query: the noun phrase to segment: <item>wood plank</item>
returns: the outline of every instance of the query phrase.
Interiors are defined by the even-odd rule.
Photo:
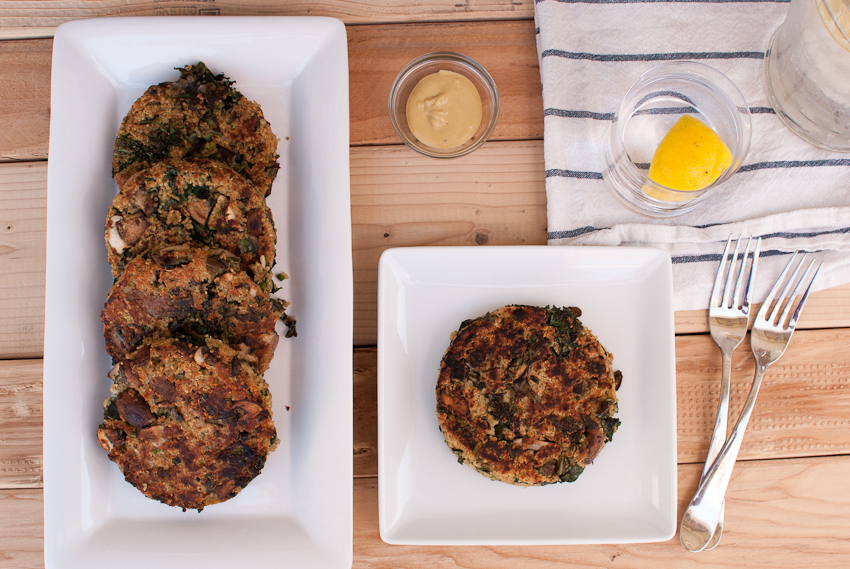
[[[430,0],[426,2],[411,2],[404,0],[368,0],[362,1],[334,0],[277,2],[270,0],[255,0],[249,3],[239,0],[205,0],[201,3],[190,0],[4,0],[0,2],[0,39],[52,37],[57,26],[64,22],[84,18],[122,16],[322,16],[335,17],[348,24],[525,19],[533,19],[533,2],[529,0]]]
[[[38,488],[43,485],[42,436],[42,419],[43,415],[42,392],[43,388],[42,379],[43,366],[41,359],[33,360],[0,361],[0,488]]]
[[[351,190],[355,297],[354,301],[355,345],[375,345],[377,337],[377,268],[381,252],[390,247],[415,246],[542,245],[546,243],[546,206],[541,141],[503,143],[488,143],[472,154],[453,160],[437,160],[422,156],[404,146],[353,148],[351,152]]]
[[[740,460],[850,454],[850,328],[821,330],[798,330],[782,358],[768,368],[739,455]],[[677,433],[678,463],[704,462],[715,420],[721,372],[721,353],[709,335],[676,336],[677,388]],[[755,364],[747,337],[734,354],[730,403],[731,430],[749,393],[755,370]]]
[[[375,345],[377,337],[377,264],[381,253],[388,247],[438,245],[541,245],[546,243],[546,208],[542,163],[542,143],[538,141],[487,143],[479,151],[458,160],[440,161],[423,157],[402,146],[353,148],[351,152],[351,181],[353,237],[355,346]],[[41,357],[43,345],[46,218],[46,162],[22,164],[0,164],[0,257],[7,268],[0,275],[0,359]],[[800,328],[850,328],[850,284],[813,294],[800,321]],[[705,310],[676,314],[676,333],[707,332]]]
[[[356,479],[354,489],[354,567],[374,569],[409,567],[487,569],[542,569],[594,567],[673,569],[704,567],[737,569],[741,567],[773,569],[780,567],[846,568],[850,549],[850,497],[844,490],[850,456],[772,460],[740,463],[733,474],[726,500],[726,523],[722,540],[715,550],[694,554],[684,551],[676,537],[664,543],[572,546],[497,547],[394,546],[381,542],[378,525],[377,478]],[[680,465],[678,480],[679,504],[677,521],[694,493],[701,470],[700,465]]]
[[[0,490],[0,565],[8,569],[36,569],[44,567],[44,557],[43,490]]]
[[[646,544],[517,547],[513,546],[392,546],[381,541],[378,526],[378,481],[376,477],[354,480],[354,568],[373,569],[422,568],[543,569],[593,567],[672,569],[704,567],[737,569],[741,567],[773,569],[781,567],[845,568],[850,553],[850,496],[844,491],[850,456],[751,461],[740,464],[733,474],[726,502],[726,525],[722,540],[715,550],[694,554],[686,552],[675,537],[667,542]],[[39,490],[0,490],[0,557],[5,568],[43,568],[43,493]],[[680,465],[678,477],[679,503],[677,521],[695,490],[700,472],[699,465]]]
[[[533,21],[506,21],[457,24],[426,24],[398,26],[352,26],[347,28],[349,43],[351,145],[401,144],[390,123],[387,108],[387,97],[392,83],[401,68],[415,57],[431,51],[436,44],[442,49],[461,52],[479,61],[492,75],[500,93],[501,115],[491,140],[514,140],[543,139],[542,95],[536,52]],[[0,110],[0,123],[13,126],[0,130],[0,159],[47,159],[52,40],[0,42],[0,94],[6,102]],[[8,2],[0,1],[0,10]]]
[[[14,358],[41,357],[43,349],[46,252],[46,161],[22,164],[10,163],[0,164],[0,268],[0,358]]]
[[[353,396],[354,400],[353,445],[353,469],[355,477],[376,475],[378,470],[377,421],[377,353],[375,348],[354,349],[353,360]]]
[[[800,323],[800,327],[813,328],[846,327],[850,324],[844,311],[850,311],[850,283],[820,291],[807,302]],[[708,309],[702,310],[682,311],[674,314],[676,334],[703,333],[708,331]],[[755,315],[761,307],[761,303],[751,305],[751,313]],[[842,314],[837,321],[837,312]],[[816,297],[817,301],[811,302]]]
[[[0,41],[0,99],[3,103],[0,107],[0,160],[47,159],[49,131],[52,40],[32,40],[27,41]]]
[[[850,329],[798,331],[783,358],[769,368],[740,453],[740,461],[850,454]],[[41,441],[42,386],[40,359],[0,363],[0,488],[38,487],[42,484]],[[703,336],[677,336],[677,413],[678,463],[700,463],[704,460],[713,426],[719,387],[719,353],[710,338]],[[377,352],[374,347],[354,350],[354,427],[353,456],[355,477],[377,476]],[[736,418],[748,393],[754,371],[754,363],[748,350],[741,348],[734,358],[731,415]]]
[[[492,76],[499,92],[501,110],[498,124],[490,140],[518,140],[543,139],[543,114],[542,95],[533,21],[509,21],[383,26],[352,26],[347,28],[349,49],[351,137],[352,144],[401,144],[390,123],[387,107],[387,98],[393,81],[402,68],[416,57],[434,51],[436,45],[441,50],[461,53],[478,61]]]

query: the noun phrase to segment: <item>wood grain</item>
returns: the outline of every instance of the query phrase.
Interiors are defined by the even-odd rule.
[[[42,400],[42,360],[0,361],[0,488],[37,488],[43,485],[41,444],[43,407]]]
[[[354,349],[353,360],[353,392],[354,404],[353,413],[354,417],[353,428],[353,469],[355,478],[366,476],[375,476],[378,471],[377,423],[378,419],[377,402],[377,348]]]
[[[498,124],[490,140],[516,140],[543,139],[543,115],[542,92],[535,40],[534,21],[508,21],[384,26],[380,25],[348,27],[350,83],[350,119],[352,144],[401,144],[390,122],[387,107],[387,98],[392,84],[399,71],[414,58],[433,51],[436,45],[443,51],[454,51],[475,59],[491,74],[499,92],[501,111]]]
[[[841,454],[850,454],[850,329],[829,329],[825,330],[798,330],[783,357],[767,369],[739,456],[741,460]],[[708,335],[676,337],[678,462],[704,462],[715,418],[721,373],[719,350]],[[755,370],[755,365],[747,337],[734,354],[730,403],[730,431],[748,395]]]
[[[18,39],[50,37],[61,23],[82,18],[124,16],[267,16],[275,15],[292,16],[327,16],[337,18],[348,24],[525,19],[533,18],[533,2],[529,0],[431,0],[425,2],[411,2],[404,0],[373,0],[359,1],[333,0],[276,2],[272,0],[206,0],[199,2],[191,0],[4,0],[0,2],[0,39]]]
[[[845,314],[844,310],[850,310],[850,284],[845,284],[816,293],[816,302],[807,301],[800,325],[809,328],[850,327],[850,314]],[[675,325],[677,334],[703,333],[708,331],[708,309],[703,310],[682,311],[675,314]],[[751,305],[751,314],[756,314],[761,307],[761,303]]]
[[[35,40],[31,41],[0,41],[0,101],[4,101],[0,107],[0,160],[17,160],[46,159],[48,150],[52,45],[52,40]]]
[[[721,543],[715,550],[696,554],[687,553],[675,538],[663,543],[567,546],[463,546],[392,546],[381,541],[379,533],[377,477],[354,480],[354,569],[436,568],[503,569],[633,568],[652,567],[656,569],[737,568],[744,567],[765,569],[815,567],[820,569],[845,568],[850,554],[850,497],[845,491],[846,472],[850,469],[850,456],[840,456],[771,461],[752,461],[741,463],[733,473],[726,502],[726,525]],[[43,496],[41,490],[2,490],[0,494],[0,557],[4,568],[43,568]],[[678,520],[696,488],[700,472],[700,465],[680,465],[678,475]]]
[[[41,357],[43,350],[45,273],[46,265],[46,162],[22,164],[8,163],[0,165],[0,269],[0,354],[0,358]]]
[[[798,331],[783,358],[768,369],[752,419],[741,448],[740,460],[771,459],[850,454],[850,329]],[[41,360],[25,360],[13,362],[0,362],[0,488],[38,487],[42,484],[41,448]],[[678,463],[684,464],[704,461],[714,423],[720,374],[719,354],[709,336],[677,336],[676,346]],[[377,476],[377,350],[372,348],[354,350],[354,428],[353,456],[355,477]],[[746,349],[740,349],[733,361],[731,416],[736,419],[747,396],[754,371],[752,356]]]
[[[6,569],[39,569],[44,567],[44,530],[43,517],[44,503],[42,490],[4,490],[0,491],[0,565]]]

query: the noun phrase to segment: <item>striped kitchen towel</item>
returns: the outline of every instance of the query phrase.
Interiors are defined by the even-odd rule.
[[[814,288],[821,289],[850,282],[850,155],[821,150],[792,135],[770,108],[763,86],[762,60],[771,36],[785,18],[788,1],[749,0],[536,0],[535,16],[544,105],[544,140],[549,244],[654,246],[669,251],[673,260],[675,310],[707,308],[713,278],[728,235],[762,236],[762,258],[753,302],[761,302],[794,249],[816,252],[825,263]],[[753,125],[752,144],[741,170],[694,211],[672,219],[660,220],[636,214],[624,207],[607,189],[601,175],[601,144],[611,121],[630,84],[650,68],[669,60],[698,60],[723,72],[739,87],[751,108]]]

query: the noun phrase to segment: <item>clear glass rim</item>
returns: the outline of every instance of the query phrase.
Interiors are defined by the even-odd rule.
[[[419,153],[434,158],[456,158],[467,154],[477,149],[487,141],[494,131],[499,118],[500,106],[499,94],[495,82],[485,68],[472,58],[458,53],[446,51],[439,51],[425,54],[410,61],[397,75],[390,89],[388,99],[388,113],[393,127],[396,133],[407,146]],[[485,129],[477,139],[469,143],[450,149],[442,150],[431,147],[408,135],[404,128],[399,123],[399,118],[396,113],[396,103],[401,87],[412,75],[425,66],[440,62],[450,62],[460,65],[481,79],[486,88],[490,103],[491,113]]]

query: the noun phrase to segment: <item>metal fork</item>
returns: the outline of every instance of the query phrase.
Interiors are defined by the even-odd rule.
[[[731,234],[727,241],[716,277],[709,305],[709,325],[710,333],[722,353],[722,373],[720,394],[715,425],[701,478],[701,483],[726,440],[732,360],[732,353],[740,344],[746,335],[748,327],[751,295],[759,258],[761,238],[756,241],[747,281],[743,283],[747,261],[753,238],[748,238],[733,290],[732,285],[737,266],[739,248],[743,238],[738,237],[727,274],[726,267],[732,240]],[[722,534],[725,507],[722,502],[717,525],[709,544],[703,544],[698,540],[693,544],[684,522],[680,530],[680,541],[685,549],[694,552],[693,546],[702,549],[711,549],[715,547]]]
[[[724,498],[747,424],[750,418],[766,368],[779,359],[787,348],[812,285],[822,265],[818,266],[792,313],[791,309],[797,296],[801,293],[815,262],[813,259],[798,281],[797,276],[806,259],[806,254],[802,257],[779,295],[776,295],[799,253],[795,252],[770,292],[755,319],[750,337],[752,350],[756,361],[756,372],[748,398],[732,433],[705,477],[701,482],[698,490],[685,512],[680,529],[682,542],[688,541],[690,551],[700,551],[709,544],[714,533],[724,504]],[[788,295],[793,286],[795,291]]]

